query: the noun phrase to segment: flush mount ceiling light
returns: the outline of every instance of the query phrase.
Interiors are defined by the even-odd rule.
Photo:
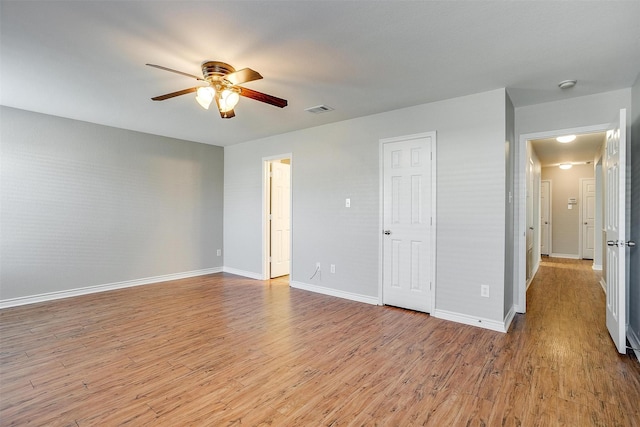
[[[559,167],[560,169],[567,170],[572,168],[572,164],[570,163],[562,163],[564,164],[560,164]]]
[[[576,135],[563,135],[565,136],[560,136],[556,138],[557,141],[561,143],[568,143],[573,141],[576,139]]]
[[[567,89],[571,88],[575,86],[577,82],[577,80],[563,80],[565,81],[561,81],[558,85],[559,88],[563,89]]]

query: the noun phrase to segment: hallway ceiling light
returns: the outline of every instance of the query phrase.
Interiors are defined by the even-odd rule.
[[[565,170],[572,168],[572,164],[570,163],[563,163],[565,164],[561,164],[560,163],[559,168]]]
[[[574,141],[576,139],[576,135],[564,135],[566,136],[561,136],[556,138],[557,141],[561,143],[566,143]]]

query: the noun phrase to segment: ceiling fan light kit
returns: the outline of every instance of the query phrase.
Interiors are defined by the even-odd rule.
[[[234,67],[223,62],[213,61],[206,61],[202,63],[202,78],[194,75],[154,64],[145,64],[149,66],[189,77],[205,82],[208,86],[200,86],[150,98],[155,101],[161,101],[189,93],[196,92],[196,100],[202,108],[209,109],[211,103],[215,100],[219,112],[222,118],[231,118],[235,116],[234,109],[242,96],[282,108],[289,104],[286,100],[246,88],[238,85],[263,78],[259,73],[251,69],[247,68],[236,71]]]

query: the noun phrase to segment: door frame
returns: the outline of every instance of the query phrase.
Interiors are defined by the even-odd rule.
[[[265,157],[262,158],[262,244],[262,280],[270,280],[270,262],[269,258],[270,250],[270,226],[269,222],[270,204],[270,195],[269,164],[274,161],[278,160],[289,159],[291,168],[290,181],[290,190],[289,194],[290,202],[290,236],[289,240],[290,250],[290,271],[289,276],[291,279],[293,272],[293,259],[294,255],[293,248],[293,227],[291,226],[293,222],[293,206],[292,202],[293,182],[293,153],[285,153],[277,155]]]
[[[594,166],[594,178],[579,178],[579,198],[580,202],[579,223],[580,228],[579,235],[579,259],[584,259],[584,243],[585,239],[584,224],[584,183],[587,181],[593,181],[594,187],[596,183],[595,172],[595,164]],[[595,236],[595,230],[596,222],[594,217],[594,252],[592,260],[593,262],[595,259],[595,252],[596,250],[595,245],[596,241]],[[597,206],[595,206],[596,212],[598,211]]]
[[[542,194],[542,189],[543,183],[548,183],[548,210],[547,214],[548,222],[547,238],[548,254],[546,255],[550,256],[552,252],[552,214],[553,210],[552,201],[552,180],[548,179],[542,180],[541,178],[540,189],[541,189],[540,194]],[[539,241],[542,242],[542,224],[540,224],[540,236]],[[542,204],[540,204],[540,210],[542,213]]]
[[[527,142],[531,140],[553,138],[568,134],[579,134],[605,132],[609,129],[610,123],[587,126],[552,130],[521,134],[515,148],[515,163],[514,178],[515,184],[516,216],[514,235],[514,248],[516,255],[514,259],[514,276],[513,280],[515,309],[517,313],[526,313],[526,307],[526,203],[526,178],[525,174],[527,166]]]
[[[431,255],[430,266],[430,281],[432,284],[430,291],[431,297],[431,313],[436,312],[436,292],[437,286],[436,277],[436,260],[437,256],[436,247],[437,221],[436,211],[437,173],[437,131],[427,132],[380,139],[379,144],[379,219],[378,229],[379,231],[378,248],[378,305],[384,305],[383,294],[383,270],[384,258],[383,260],[384,244],[384,200],[383,196],[384,184],[384,144],[428,137],[432,138],[431,149],[431,221],[430,246]]]

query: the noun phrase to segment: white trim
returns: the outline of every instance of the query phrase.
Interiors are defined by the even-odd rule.
[[[572,254],[553,253],[548,256],[551,258],[558,258],[577,259],[581,259],[580,255]]]
[[[506,317],[502,322],[494,320],[479,317],[475,317],[460,313],[452,312],[444,310],[434,310],[431,315],[434,317],[459,323],[474,326],[499,332],[506,333],[512,321],[515,314],[514,307],[512,307]]]
[[[516,278],[514,284],[518,299],[516,306],[522,308],[526,307],[526,288],[527,286],[526,275],[526,179],[525,172],[527,168],[527,155],[526,144],[528,140],[552,138],[563,135],[570,134],[580,134],[602,132],[609,129],[610,124],[600,124],[596,125],[523,134],[518,135],[518,144],[516,144],[516,162],[514,170],[514,180],[516,184],[514,187],[517,204],[517,214],[518,222],[515,226],[514,234],[517,245],[516,255],[514,258],[514,267]]]
[[[632,348],[639,349],[640,347],[640,339],[638,334],[630,327],[629,327],[627,331],[627,338]],[[640,362],[640,350],[631,350],[635,355],[639,362]]]
[[[602,276],[599,282],[602,289],[606,296],[606,283],[603,277]]]
[[[262,274],[238,269],[229,267],[223,267],[222,270],[223,272],[232,274],[245,277],[252,279],[259,280],[264,280]]]
[[[380,305],[378,302],[378,297],[374,297],[365,295],[348,292],[326,287],[294,281],[290,281],[290,287],[321,294],[340,298],[373,305]]]
[[[262,166],[263,170],[262,177],[262,244],[262,273],[258,280],[270,280],[270,267],[269,256],[270,250],[269,243],[270,245],[269,235],[270,231],[268,218],[269,212],[270,191],[269,182],[269,170],[268,166],[270,162],[277,160],[289,159],[291,169],[290,180],[290,189],[289,193],[290,201],[290,227],[293,221],[293,205],[292,201],[293,183],[293,152],[264,157],[262,159]],[[293,231],[291,228],[290,235],[290,250],[291,258],[293,257]],[[292,259],[290,259],[290,269],[289,273],[292,277],[293,263]]]
[[[437,234],[437,211],[436,207],[437,199],[437,131],[431,131],[422,133],[379,139],[379,228],[378,273],[378,292],[377,305],[384,305],[383,290],[383,249],[384,241],[383,237],[384,219],[384,199],[383,195],[384,181],[384,144],[428,137],[432,139],[431,148],[431,211],[430,250],[432,255],[430,268],[431,272],[430,282],[431,290],[431,312],[435,311],[436,303],[436,294],[437,284],[436,280]]]
[[[593,263],[592,268],[593,270],[598,271],[602,271],[603,268],[602,265],[594,264]]]
[[[553,207],[552,203],[553,197],[552,190],[553,192],[553,183],[551,179],[540,179],[540,188],[542,188],[542,183],[546,182],[549,184],[548,201],[549,208],[548,217],[548,234],[547,238],[548,254],[543,254],[548,256],[553,250],[552,244],[553,238],[552,233],[553,225],[553,216],[552,218]],[[541,240],[541,230],[542,224],[539,224],[539,233],[540,237],[539,240]],[[539,205],[539,209],[541,210],[543,206]],[[542,173],[541,171],[540,175],[541,177]],[[540,255],[543,256],[542,252]],[[540,193],[542,192],[540,189]]]
[[[579,214],[579,223],[578,221],[579,229],[579,255],[580,259],[584,259],[584,238],[585,240],[584,231],[584,202],[584,192],[583,188],[586,181],[592,181],[595,188],[596,183],[595,171],[594,172],[594,178],[579,178],[579,199],[580,203]],[[594,250],[593,257],[588,259],[595,259],[595,254],[596,250],[595,245],[595,236],[594,237]],[[596,222],[594,217],[594,223],[593,225],[595,234],[595,228]],[[596,213],[598,210],[598,206],[596,206]],[[596,193],[594,190],[594,195]]]
[[[51,301],[66,298],[120,289],[181,279],[223,272],[221,267],[216,267],[207,269],[197,270],[187,272],[170,274],[126,281],[112,283],[60,291],[46,293],[22,297],[0,300],[0,309],[30,304]]]

